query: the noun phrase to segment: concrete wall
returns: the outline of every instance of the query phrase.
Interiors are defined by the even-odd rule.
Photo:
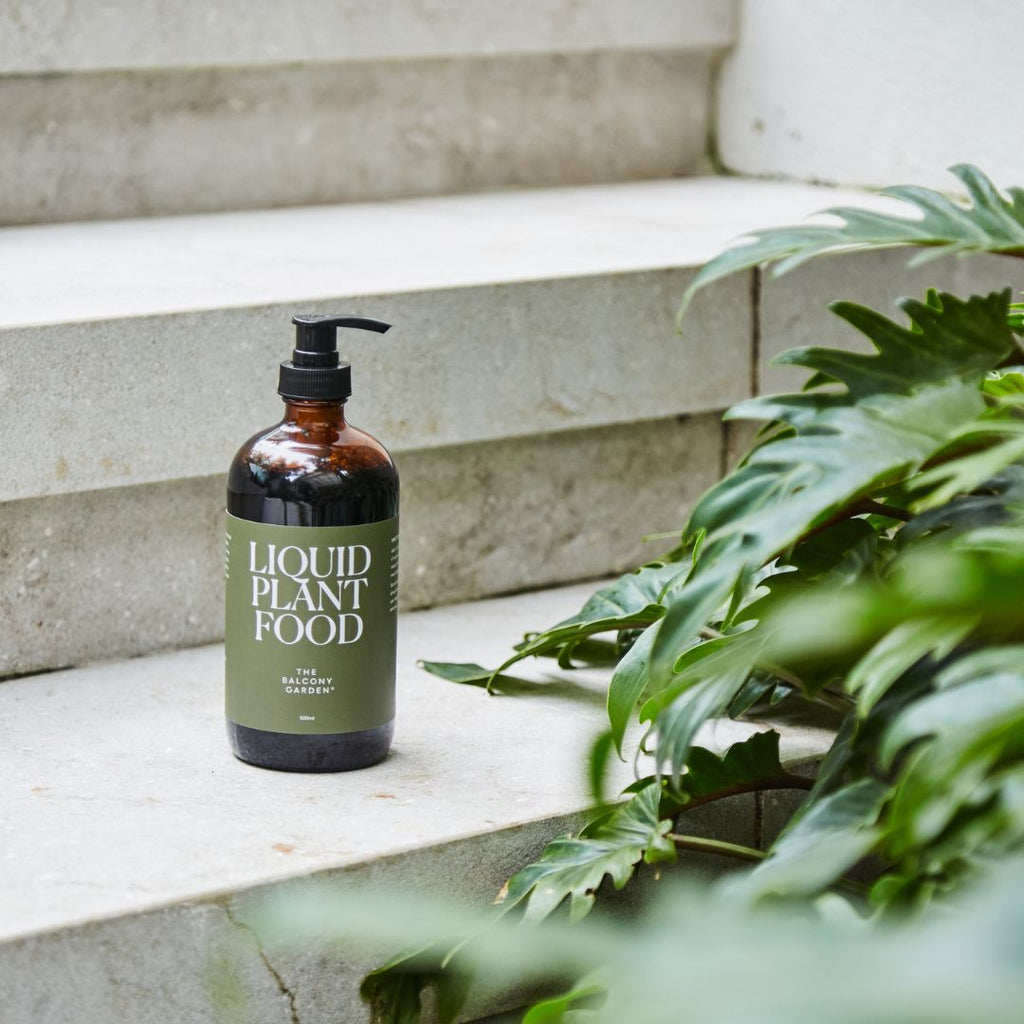
[[[1024,7],[999,0],[978,0],[970,4],[948,0],[745,0],[741,13],[738,47],[725,60],[720,83],[718,134],[720,157],[729,169],[744,174],[782,176],[833,183],[880,185],[914,181],[949,189],[954,182],[943,170],[952,163],[976,162],[1000,184],[1024,184],[1024,153],[1016,126],[1019,102],[1019,41],[1024,30]]]

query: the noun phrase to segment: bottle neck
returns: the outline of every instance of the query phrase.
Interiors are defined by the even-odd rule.
[[[331,427],[337,429],[345,427],[345,401],[322,401],[286,399],[284,421],[306,429],[314,427]]]

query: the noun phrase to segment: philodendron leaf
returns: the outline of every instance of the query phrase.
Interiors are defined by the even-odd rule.
[[[753,788],[775,788],[785,783],[804,788],[806,781],[787,772],[781,763],[779,749],[779,735],[774,729],[756,733],[747,739],[733,744],[721,756],[703,747],[692,747],[688,757],[685,770],[673,795],[684,795],[684,805],[712,797],[717,799]]]
[[[747,875],[737,878],[729,887],[733,894],[747,900],[756,900],[765,896],[810,896],[820,892],[837,882],[847,870],[866,855],[877,843],[880,833],[875,826],[882,807],[891,792],[887,786],[873,779],[863,779],[819,800],[782,833],[770,849],[768,858]]]
[[[707,492],[693,512],[685,534],[689,538],[701,531],[707,534],[692,573],[667,588],[663,602],[669,607],[658,628],[651,656],[651,686],[656,690],[671,683],[677,657],[686,651],[713,610],[725,602],[738,584],[815,528],[836,517],[855,514],[857,500],[908,477],[986,410],[978,385],[983,375],[1016,347],[1012,334],[1005,324],[1009,291],[963,301],[944,293],[926,303],[904,299],[900,304],[911,320],[911,327],[899,326],[861,307],[839,303],[834,311],[866,333],[879,351],[874,358],[845,352],[827,355],[829,373],[848,388],[846,393],[809,393],[755,398],[731,409],[728,416],[786,422],[795,432],[752,451],[743,467]],[[789,359],[817,369],[825,360],[819,350],[804,350]]]
[[[671,829],[671,818],[689,806],[761,788],[807,788],[808,780],[788,774],[779,759],[779,733],[765,730],[730,746],[722,755],[700,747],[692,748],[677,784],[670,788],[667,782],[653,777],[639,781],[628,788],[629,801],[598,816],[578,836],[558,839],[549,844],[539,860],[520,871],[510,880],[501,905],[504,911],[526,901],[526,918],[542,919],[570,896],[572,918],[583,917],[591,907],[595,891],[607,874],[618,889],[626,883],[641,860],[649,863],[675,859],[675,847],[667,835]]]
[[[690,807],[757,789],[809,789],[811,781],[787,771],[779,759],[779,735],[774,729],[756,733],[745,740],[733,744],[721,755],[702,747],[691,747],[684,772],[674,781],[663,779],[662,816],[673,815]],[[632,784],[626,792],[639,792],[656,780],[653,776]]]
[[[1018,660],[1019,648],[1009,647],[1003,665],[990,661],[970,679],[911,704],[895,721],[883,740],[881,754],[884,764],[890,765],[915,742],[921,746],[908,752],[899,775],[892,807],[889,841],[893,854],[902,855],[907,849],[920,846],[938,837],[962,805],[971,799],[993,767],[1010,759],[1024,760],[1024,668]]]
[[[644,704],[640,712],[640,720],[651,723],[647,746],[653,738],[658,771],[668,775],[672,785],[680,785],[683,770],[692,752],[692,743],[702,724],[711,718],[723,715],[744,685],[756,661],[759,645],[748,633],[708,641],[689,649],[677,662],[678,672],[672,685],[658,693]]]
[[[531,637],[516,648],[516,653],[495,669],[488,670],[474,663],[455,663],[420,661],[420,666],[429,672],[451,681],[485,686],[490,692],[497,677],[508,668],[527,657],[546,654],[599,633],[648,627],[665,613],[660,600],[666,585],[688,569],[687,565],[668,563],[646,566],[635,572],[627,574],[592,595],[577,614]]]
[[[824,254],[904,246],[927,246],[937,255],[945,253],[992,252],[1024,257],[1024,190],[1009,188],[1005,197],[979,169],[966,163],[949,168],[968,192],[969,202],[966,206],[938,192],[915,186],[894,186],[881,193],[907,203],[906,216],[849,207],[835,207],[821,212],[832,218],[833,223],[814,223],[759,231],[722,252],[703,267],[685,293],[680,317],[696,292],[717,279],[770,262],[776,263],[775,274],[780,275],[813,257]]]
[[[510,879],[501,904],[503,911],[525,902],[525,917],[531,921],[546,917],[568,897],[570,901],[570,917],[574,920],[581,918],[591,909],[596,891],[606,876],[610,877],[615,887],[620,890],[632,875],[641,859],[650,863],[675,859],[675,846],[666,837],[672,823],[659,817],[661,787],[655,782],[633,795],[629,802],[606,813],[587,826],[579,836],[556,839],[547,846],[539,860],[523,868]]]
[[[1014,399],[1024,395],[1024,367],[1014,366],[991,371],[987,374],[982,386],[984,393],[997,397]],[[1012,308],[1019,308],[1021,304],[1013,304]]]
[[[929,656],[939,660],[956,647],[972,630],[976,623],[976,618],[968,613],[961,616],[930,617],[910,619],[899,623],[870,649],[853,669],[846,681],[846,690],[857,695],[858,716],[865,717],[899,677],[920,659]]]
[[[611,729],[611,735],[617,752],[622,756],[622,745],[625,731],[631,720],[637,704],[647,685],[648,679],[648,662],[655,635],[655,626],[649,626],[641,635],[620,661],[610,681],[607,699],[607,708]]]
[[[437,662],[422,660],[417,663],[419,667],[432,674],[451,682],[485,687],[494,675],[494,670],[479,665],[475,663],[459,663]]]
[[[606,995],[606,989],[602,984],[584,979],[568,991],[558,996],[534,1004],[522,1019],[522,1024],[562,1024],[568,1020],[579,1021],[586,1019],[575,1012],[601,1005]],[[571,1018],[565,1015],[572,1013]]]
[[[419,947],[396,957],[367,975],[360,986],[360,995],[370,1008],[373,1021],[382,1024],[421,1024],[424,992],[433,988],[438,1024],[451,1024],[456,1020],[469,992],[471,982],[467,974],[449,965],[442,969],[440,962],[450,960],[451,942],[439,942]]]

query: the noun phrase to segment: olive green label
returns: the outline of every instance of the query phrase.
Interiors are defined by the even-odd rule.
[[[257,729],[295,734],[329,734],[364,730],[384,725],[394,717],[398,563],[398,518],[360,526],[306,527],[267,525],[226,515],[226,715],[232,722]]]

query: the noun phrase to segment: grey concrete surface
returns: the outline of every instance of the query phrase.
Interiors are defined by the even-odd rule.
[[[605,672],[590,669],[564,673],[545,659],[515,672],[533,686],[514,697],[497,697],[435,679],[415,667],[417,657],[497,662],[522,632],[563,618],[577,610],[591,588],[576,586],[404,615],[400,627],[399,716],[394,753],[382,765],[361,772],[323,777],[270,773],[235,762],[228,752],[222,725],[222,648],[209,647],[6,682],[0,688],[0,715],[7,739],[0,757],[0,806],[4,807],[0,908],[0,987],[7,1024],[77,1024],[82,1021],[194,1024],[265,1021],[361,1021],[354,985],[365,966],[316,949],[272,950],[253,923],[254,899],[320,879],[358,887],[408,885],[479,904],[553,836],[566,833],[588,802],[583,767],[586,748],[604,718]],[[750,842],[752,800],[716,812],[707,807],[687,820],[687,829]],[[830,738],[824,729],[785,727],[782,753],[791,762],[819,754]],[[708,724],[697,741],[718,751],[766,726],[724,721]],[[613,784],[628,781],[631,766],[615,764]]]
[[[93,322],[0,332],[0,419],[7,442],[0,500],[127,486],[223,472],[245,439],[280,420],[283,406],[276,392],[278,363],[292,354],[294,312],[342,309],[391,320],[396,326],[385,337],[346,331],[339,344],[354,368],[348,418],[398,452],[611,425],[719,409],[745,395],[750,329],[741,283],[729,282],[705,296],[682,340],[674,329],[675,309],[690,277],[689,271],[658,271],[463,289],[451,289],[113,322]],[[60,352],[61,372],[41,354]]]
[[[673,546],[673,539],[643,541],[644,536],[681,531],[693,502],[716,480],[720,448],[717,413],[478,445],[415,452],[398,458],[409,512],[403,513],[402,584],[405,601],[416,607],[508,591],[627,571]]]
[[[404,608],[452,602],[625,571],[672,545],[670,541],[643,543],[641,535],[681,529],[690,504],[715,478],[719,457],[718,419],[714,414],[403,453],[397,460],[402,481],[401,602]],[[0,504],[0,676],[210,642],[223,636],[223,541],[224,473],[213,476]]]
[[[459,193],[473,190],[651,179],[700,172],[706,147],[712,58],[706,53],[660,51],[524,54],[488,58],[366,61],[25,76],[0,76],[0,225],[190,213]]]
[[[0,9],[0,74],[84,70],[364,60],[391,57],[487,56],[498,54],[635,49],[723,49],[735,36],[736,4],[730,0],[520,0],[514,3],[465,4],[464,0],[295,0],[287,5],[270,0],[212,0],[204,4],[106,0],[101,6],[79,0],[9,0]]]
[[[676,333],[675,312],[693,268],[761,219],[793,219],[825,201],[819,188],[704,179],[133,222],[12,228],[0,232],[0,263],[5,267],[5,300],[0,311],[0,428],[8,442],[7,471],[0,483],[0,498],[10,499],[219,473],[243,438],[277,416],[276,363],[290,354],[290,314],[341,307],[385,317],[397,325],[384,339],[349,333],[342,348],[356,367],[352,417],[398,451],[719,409],[750,393],[750,281],[744,274],[707,290],[691,308],[682,340]]]

